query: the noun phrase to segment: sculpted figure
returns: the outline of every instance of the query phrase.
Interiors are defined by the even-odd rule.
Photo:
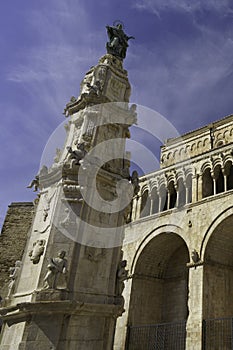
[[[119,265],[118,267],[117,276],[116,293],[119,296],[121,296],[124,289],[124,281],[127,279],[128,275],[128,270],[126,270],[127,261],[126,260],[122,260]]]
[[[27,187],[28,188],[32,188],[34,185],[34,191],[32,192],[37,192],[39,187],[39,177],[37,174],[35,177]]]
[[[6,299],[9,299],[10,296],[14,291],[15,282],[18,276],[19,276],[19,272],[21,267],[21,261],[17,260],[14,267],[10,267],[9,272],[10,272],[9,279],[10,277],[10,281],[8,285],[8,293]]]
[[[40,170],[39,175],[42,176],[48,175],[48,167],[44,165],[43,165],[41,169]]]
[[[84,142],[77,145],[77,150],[72,150],[72,149],[69,145],[67,148],[68,153],[72,154],[71,155],[71,159],[74,159],[76,165],[80,164],[80,160],[82,160],[86,154],[87,153],[85,149],[85,144]]]
[[[29,253],[30,260],[34,263],[32,264],[38,264],[40,259],[41,255],[43,255],[45,247],[45,240],[38,240],[33,244],[33,248]]]
[[[134,195],[135,197],[138,193],[140,189],[139,182],[138,172],[135,169],[132,173],[131,180],[131,182],[133,186],[134,191]]]
[[[65,251],[61,251],[57,254],[59,255],[55,258],[51,258],[50,261],[49,265],[47,267],[48,270],[44,279],[44,289],[56,289],[57,285],[57,279],[59,274],[66,274],[67,272],[67,260],[65,257],[66,253]]]
[[[126,57],[126,53],[128,45],[128,40],[130,39],[134,39],[134,37],[132,36],[128,36],[124,33],[122,24],[118,23],[117,26],[106,26],[107,32],[109,39],[109,43],[108,41],[106,45],[107,53],[111,54],[121,59],[123,59]]]
[[[57,148],[56,149],[56,156],[54,158],[54,162],[58,163],[61,157],[62,153],[61,149]]]

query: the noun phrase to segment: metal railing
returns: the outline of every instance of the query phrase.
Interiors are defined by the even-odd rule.
[[[203,350],[233,350],[233,319],[232,317],[230,318],[220,318],[203,320]]]
[[[167,323],[159,324],[148,325],[136,326],[132,326],[128,327],[126,350],[185,350],[186,332],[186,321],[180,321],[178,322]]]

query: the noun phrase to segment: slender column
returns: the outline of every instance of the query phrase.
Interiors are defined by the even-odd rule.
[[[176,202],[174,207],[178,207],[179,205],[179,201],[180,195],[179,190],[177,185],[174,185],[174,187],[176,191]]]
[[[139,218],[140,218],[141,214],[141,208],[142,196],[140,196],[142,195],[138,196],[137,203],[137,205],[135,213],[135,220]]]
[[[187,183],[188,182],[184,181],[185,191],[185,204],[188,204],[189,202],[189,189],[187,185]]]
[[[191,197],[192,195],[191,199],[192,197],[192,202],[194,202],[198,201],[198,184],[199,174],[196,174],[192,175],[192,187],[191,185],[192,190]]]
[[[217,191],[216,185],[216,181],[217,179],[213,171],[211,171],[211,176],[213,180],[213,194],[216,195]]]
[[[151,197],[150,206],[150,215],[154,214],[153,213],[153,211],[154,199],[151,195],[150,199]]]
[[[170,207],[170,198],[171,196],[169,190],[167,193],[168,196],[167,199],[168,197],[167,202],[167,209],[166,207],[167,211]]]
[[[228,191],[227,190],[227,176],[226,172],[224,168],[222,168],[222,172],[224,177],[224,192]]]
[[[162,198],[160,190],[158,194],[159,194],[159,205],[158,212],[161,212],[162,210],[161,206],[162,208]]]
[[[202,350],[202,329],[203,307],[203,265],[197,264],[195,265],[190,263],[191,267],[189,270],[189,297],[188,301],[189,315],[187,322],[186,350]]]
[[[202,199],[203,198],[202,193],[202,183],[203,179],[202,178],[202,174],[197,174],[197,201]]]

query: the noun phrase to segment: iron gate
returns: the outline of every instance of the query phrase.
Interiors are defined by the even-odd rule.
[[[203,323],[203,350],[233,350],[233,318],[218,318],[216,319],[212,319],[204,320]]]
[[[186,321],[181,321],[179,322],[168,323],[151,325],[135,326],[128,327],[127,343],[126,348],[128,350],[185,350],[186,330]]]

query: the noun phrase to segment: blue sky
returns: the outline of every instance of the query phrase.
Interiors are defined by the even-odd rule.
[[[0,109],[2,115],[0,133],[1,150],[0,154],[1,182],[0,222],[2,223],[8,203],[15,201],[31,201],[35,195],[25,187],[38,171],[41,155],[48,138],[54,130],[64,119],[62,112],[65,105],[72,95],[78,96],[80,82],[89,68],[97,63],[99,58],[105,54],[105,45],[107,38],[105,26],[119,19],[125,24],[125,30],[128,35],[133,35],[136,39],[131,41],[124,64],[128,71],[132,89],[131,101],[158,111],[182,134],[233,113],[233,2],[229,0],[135,0],[131,1],[119,0],[101,0],[97,1],[85,0],[52,0],[30,1],[23,0],[14,2],[10,1],[1,3],[0,22],[1,31],[0,42]]]

